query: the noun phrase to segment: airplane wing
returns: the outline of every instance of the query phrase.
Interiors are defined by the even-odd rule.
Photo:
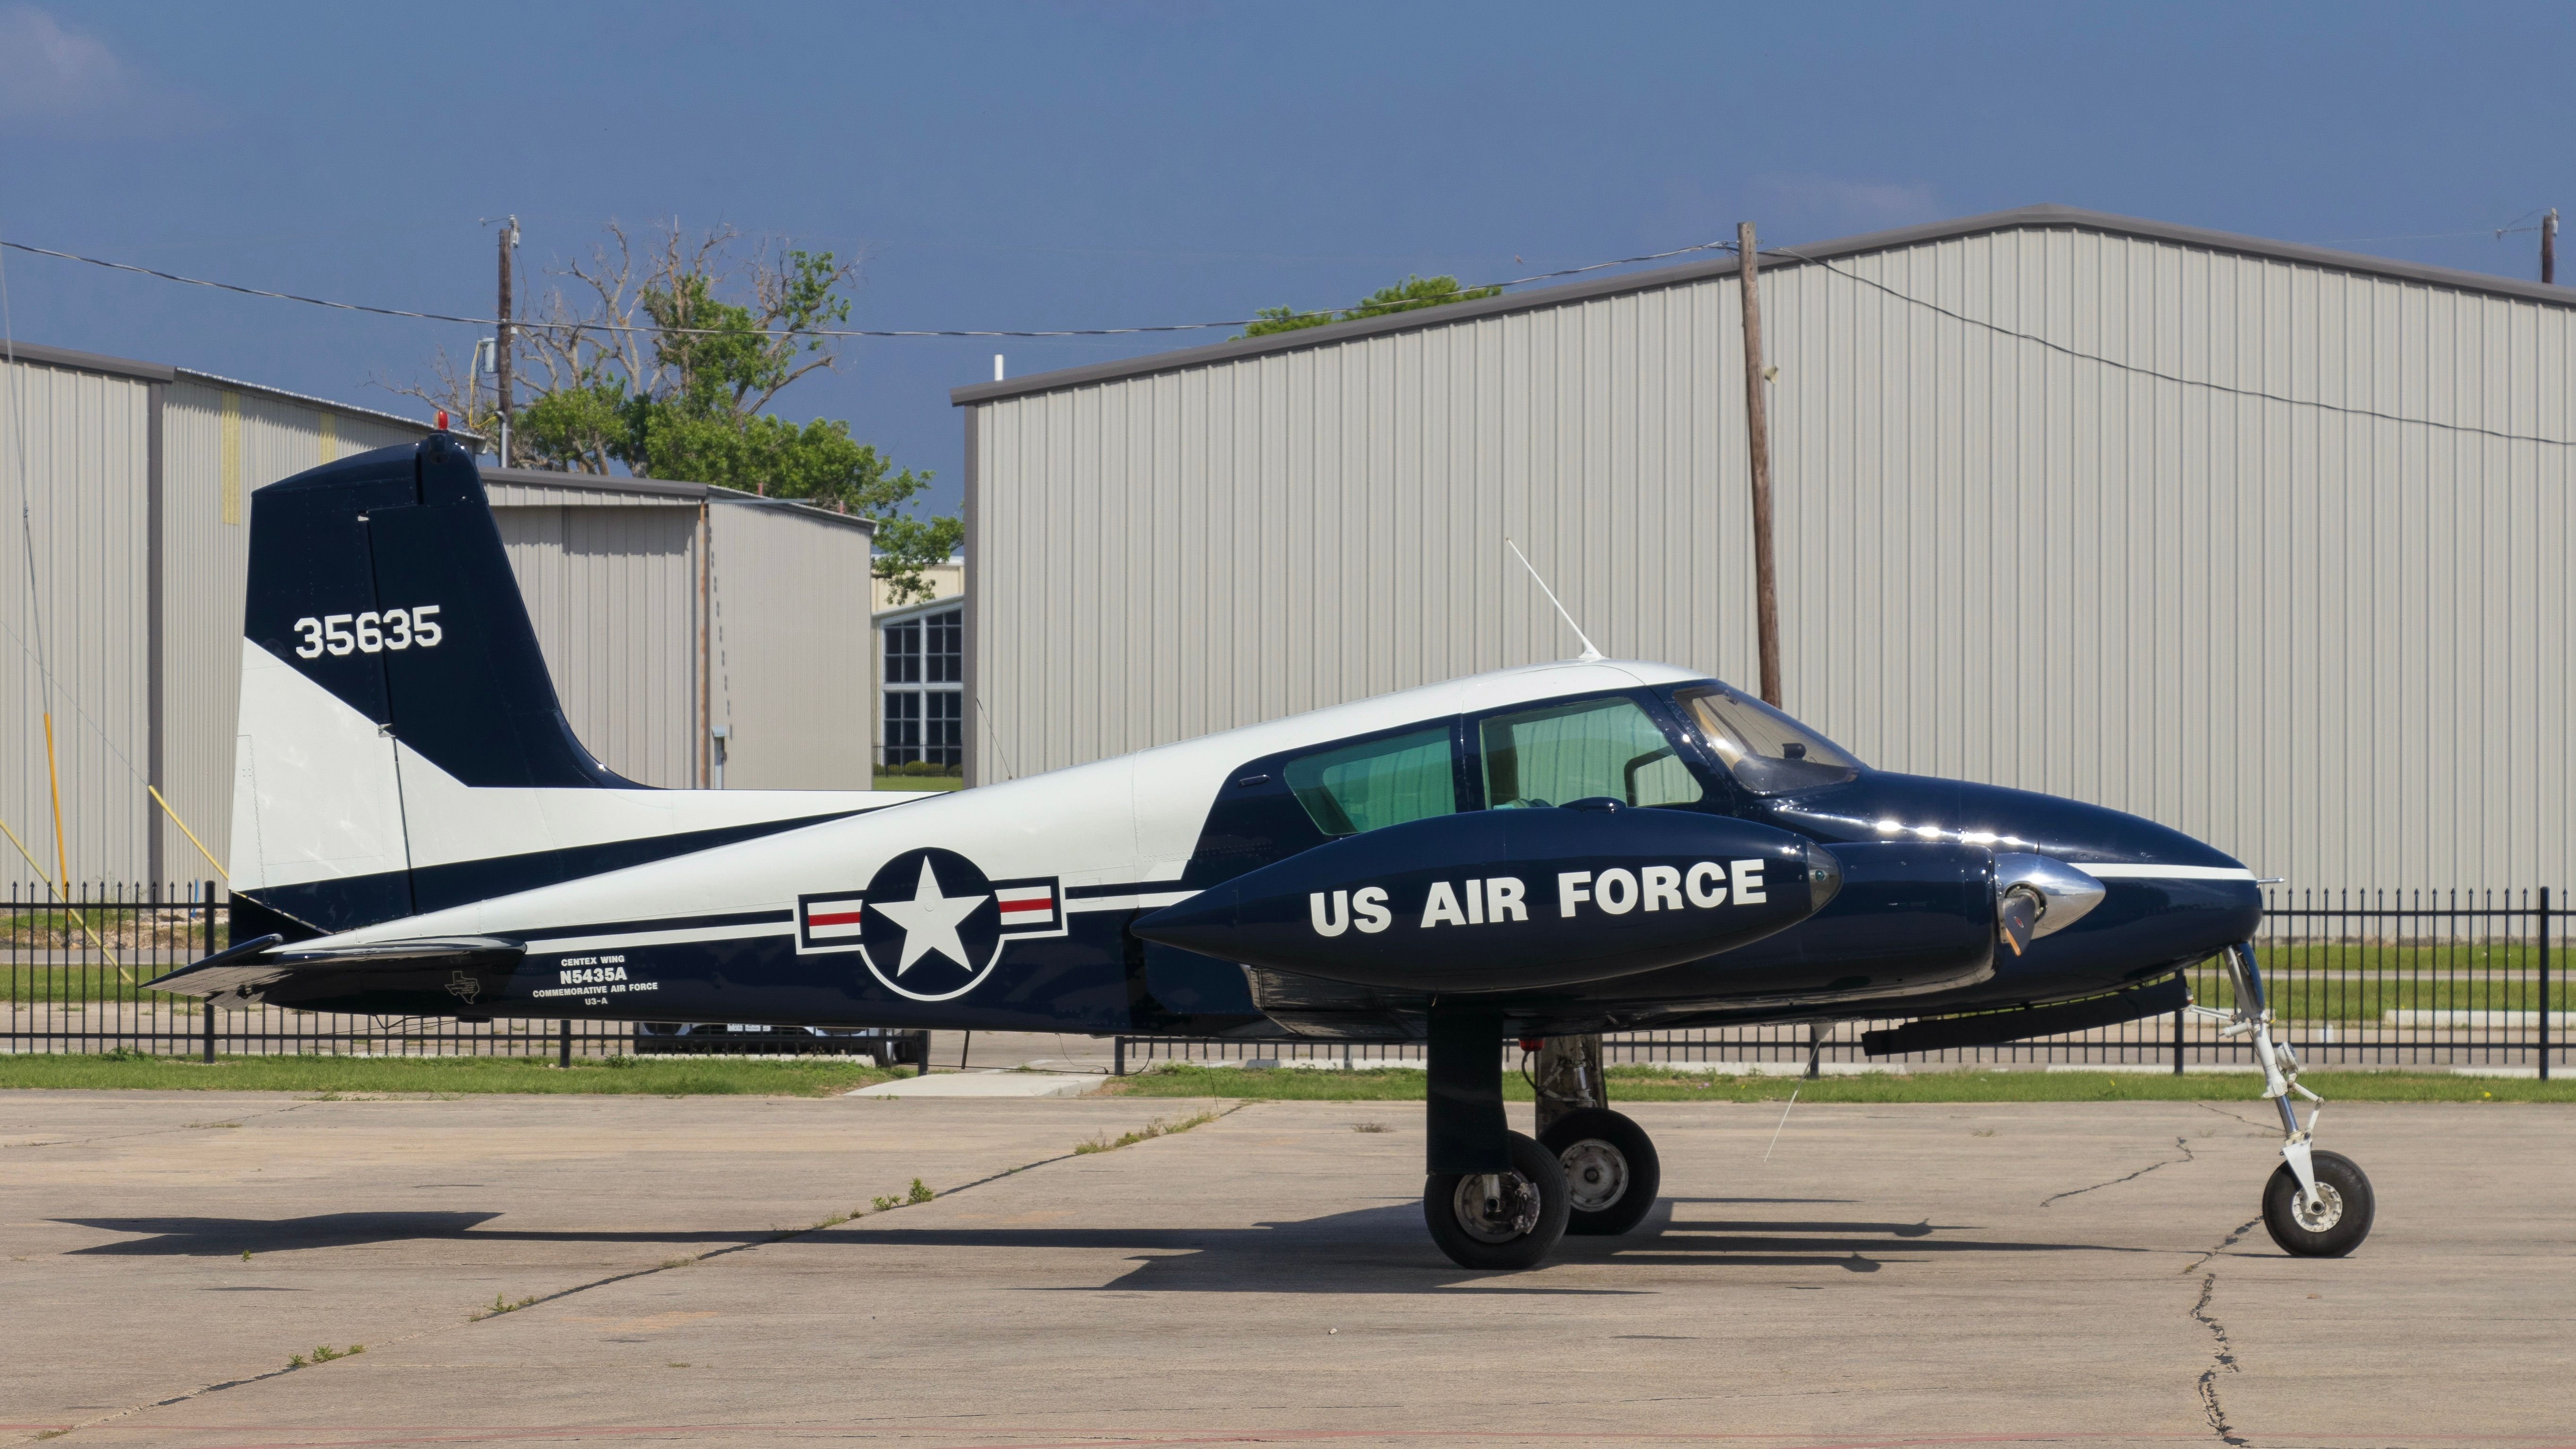
[[[525,949],[518,942],[488,937],[450,937],[374,943],[325,949],[301,949],[283,944],[283,936],[269,935],[246,941],[145,983],[146,988],[211,999],[229,995],[247,999],[294,977],[418,971],[426,967],[505,972],[517,964]]]

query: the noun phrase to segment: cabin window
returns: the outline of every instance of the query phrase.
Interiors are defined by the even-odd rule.
[[[1343,837],[1409,821],[1456,813],[1457,803],[1449,730],[1444,726],[1347,746],[1289,761],[1283,769],[1287,785],[1316,825],[1326,836]]]
[[[1704,790],[1653,719],[1633,699],[1610,697],[1559,704],[1487,718],[1480,731],[1488,804],[1494,807],[1540,807],[1606,797],[1633,806],[1686,805],[1703,799]]]
[[[1850,754],[1778,710],[1722,686],[1684,690],[1674,700],[1708,746],[1741,785],[1759,795],[1841,782],[1857,775],[1860,764]]]

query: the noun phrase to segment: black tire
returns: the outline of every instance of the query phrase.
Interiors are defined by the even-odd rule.
[[[1660,1159],[1650,1138],[1633,1120],[1606,1108],[1583,1108],[1559,1117],[1539,1139],[1542,1146],[1556,1155],[1568,1181],[1569,1211],[1566,1232],[1576,1235],[1621,1235],[1635,1228],[1653,1208],[1660,1190]]]
[[[1501,1220],[1486,1216],[1482,1208],[1482,1174],[1434,1173],[1427,1177],[1423,1200],[1426,1223],[1441,1252],[1461,1267],[1477,1271],[1515,1271],[1537,1265],[1567,1230],[1568,1197],[1566,1179],[1555,1155],[1524,1134],[1511,1132],[1508,1139],[1512,1171],[1504,1176]]]
[[[2270,1236],[2284,1252],[2303,1257],[2341,1257],[2351,1252],[2369,1235],[2375,1214],[2375,1199],[2369,1179],[2352,1160],[2333,1152],[2319,1151],[2312,1153],[2312,1169],[2328,1210],[2321,1226],[2307,1219],[2297,1178],[2286,1162],[2277,1168],[2267,1184],[2263,1199],[2263,1219]]]

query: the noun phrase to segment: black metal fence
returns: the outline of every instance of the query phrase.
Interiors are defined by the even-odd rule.
[[[2570,1014],[2558,958],[2573,910],[2562,893],[2542,889],[2502,891],[2272,891],[2257,944],[2274,1013],[2306,1062],[2316,1066],[2418,1066],[2552,1076],[2565,1065]],[[1,903],[0,1052],[98,1052],[123,1049],[159,1055],[288,1054],[610,1056],[637,1049],[634,1023],[534,1020],[465,1024],[442,1018],[364,1017],[267,1008],[235,1012],[145,989],[143,982],[227,944],[227,907],[213,881],[170,886],[82,886],[67,905],[46,887],[12,888]],[[2212,1023],[2176,1015],[2035,1042],[1892,1058],[1866,1057],[1859,1035],[1890,1023],[1793,1024],[1615,1036],[1604,1043],[1611,1061],[1728,1064],[1751,1070],[1857,1069],[1862,1063],[2238,1071],[2253,1065],[2248,1044],[2219,1038]],[[1419,1044],[1123,1038],[1115,1045],[1119,1061],[1289,1059],[1358,1065],[1421,1060]],[[2189,973],[2196,1000],[2224,1008],[2232,1002],[2224,970],[2211,961]]]
[[[142,983],[228,945],[228,908],[215,881],[163,884],[78,885],[69,901],[42,885],[9,888],[0,910],[6,933],[0,955],[0,1052],[99,1053],[122,1050],[168,1056],[299,1054],[605,1057],[635,1051],[635,1025],[625,1022],[522,1020],[465,1023],[443,1018],[395,1018],[313,1013],[273,1007],[223,1012],[190,997],[147,990]]]

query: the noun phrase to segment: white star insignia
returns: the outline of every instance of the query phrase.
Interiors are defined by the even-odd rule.
[[[867,909],[877,911],[903,928],[906,937],[895,974],[901,976],[923,956],[937,950],[965,970],[975,970],[959,935],[958,926],[989,897],[985,893],[953,898],[943,896],[928,858],[924,857],[915,896],[909,901],[867,901]]]

